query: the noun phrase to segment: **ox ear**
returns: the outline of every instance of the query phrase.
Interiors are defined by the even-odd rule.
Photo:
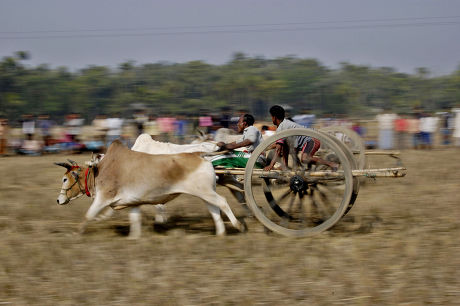
[[[61,166],[67,169],[68,170],[69,170],[73,167],[69,164],[67,163],[53,163],[59,166]]]

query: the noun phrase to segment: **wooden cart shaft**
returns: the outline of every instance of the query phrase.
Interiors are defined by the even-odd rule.
[[[406,173],[404,171],[407,169],[404,167],[397,167],[393,168],[368,169],[360,170],[352,170],[352,175],[355,177],[368,177],[372,178],[383,177],[404,177]],[[324,171],[307,171],[302,174],[311,177],[338,177],[343,176],[343,172],[339,170],[340,171],[333,171],[328,170]],[[233,168],[219,169],[215,169],[216,174],[237,175],[245,175],[245,168]],[[265,176],[269,176],[271,173],[292,175],[296,175],[298,173],[294,171],[285,171],[277,170],[265,171],[262,169],[254,169],[253,173],[257,175]]]

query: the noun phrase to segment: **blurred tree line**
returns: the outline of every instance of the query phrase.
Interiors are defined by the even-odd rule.
[[[372,116],[378,109],[389,108],[397,112],[410,112],[414,107],[434,111],[453,106],[460,102],[460,66],[453,74],[431,78],[427,69],[420,68],[413,74],[400,73],[389,67],[378,68],[342,63],[338,69],[329,69],[316,60],[293,57],[270,59],[259,57],[249,57],[242,53],[236,53],[230,61],[222,65],[211,65],[201,61],[193,61],[185,63],[156,63],[137,65],[133,62],[126,62],[113,69],[103,66],[91,66],[72,73],[65,67],[51,69],[46,64],[31,68],[25,64],[30,55],[26,52],[16,52],[13,56],[3,57],[0,63],[0,114],[14,120],[24,113],[48,113],[57,119],[71,112],[78,112],[88,119],[92,119],[96,114],[118,112],[126,115],[133,103],[141,103],[157,113],[181,114],[197,114],[204,109],[216,111],[225,106],[229,106],[234,110],[244,108],[260,118],[266,118],[269,106],[273,104],[288,104],[298,112],[306,110],[316,114],[342,114],[357,117]]]

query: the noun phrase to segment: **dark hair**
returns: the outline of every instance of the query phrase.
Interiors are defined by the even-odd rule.
[[[249,126],[253,125],[255,121],[254,117],[250,114],[244,114],[243,117],[243,122],[246,122],[248,126]]]
[[[278,105],[275,105],[271,107],[269,111],[272,116],[280,120],[284,120],[285,115],[285,111],[284,108]]]

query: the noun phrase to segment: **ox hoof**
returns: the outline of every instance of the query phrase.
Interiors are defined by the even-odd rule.
[[[86,221],[82,223],[81,223],[78,228],[76,232],[74,232],[75,234],[82,235],[86,232],[87,226],[88,225]]]
[[[130,235],[132,234],[128,235],[127,239],[130,240],[136,240],[140,239],[141,236],[139,235]]]
[[[243,218],[238,221],[240,221],[239,228],[238,228],[240,232],[245,233],[248,231],[248,228],[244,218]]]
[[[267,235],[272,235],[273,233],[273,231],[268,228],[264,226],[263,225],[264,233]]]
[[[216,236],[219,237],[225,237],[226,235],[226,231],[225,230],[223,231],[216,232]]]
[[[164,224],[168,221],[168,217],[165,215],[156,215],[155,217],[155,221],[153,221],[157,224]]]

